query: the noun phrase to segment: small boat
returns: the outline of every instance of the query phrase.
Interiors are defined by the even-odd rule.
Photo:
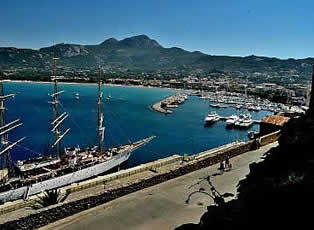
[[[260,106],[253,106],[252,110],[253,108],[253,111],[259,112],[261,109],[261,107]]]
[[[246,129],[250,127],[253,123],[254,122],[250,119],[245,119],[239,124],[239,128],[242,128]]]
[[[232,128],[235,124],[239,118],[237,115],[233,115],[229,117],[226,121],[226,128]]]
[[[211,104],[210,106],[214,108],[220,108],[220,105],[218,104]]]
[[[214,123],[219,120],[220,120],[220,118],[216,112],[210,112],[206,117],[204,120],[205,121],[205,125],[210,125]]]
[[[79,100],[79,93],[77,92],[74,93],[74,98],[77,100]]]
[[[247,129],[248,128],[252,125],[253,125],[253,121],[250,114],[244,114],[243,116],[243,120],[242,118],[238,125],[239,128]]]
[[[254,106],[250,106],[246,109],[248,109],[248,111],[253,111],[254,110]]]

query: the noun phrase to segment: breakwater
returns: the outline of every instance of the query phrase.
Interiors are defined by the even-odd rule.
[[[153,104],[151,107],[153,110],[164,114],[169,114],[173,112],[172,110],[169,110],[169,108],[177,108],[179,104],[182,104],[187,98],[187,96],[183,94],[174,94],[176,95],[172,95],[164,99]]]
[[[247,142],[237,142],[229,144],[210,150],[190,156],[184,156],[174,155],[170,157],[153,162],[117,172],[112,174],[99,177],[86,181],[68,186],[61,189],[62,193],[69,192],[73,193],[77,192],[100,185],[106,185],[104,190],[100,194],[94,195],[90,195],[81,199],[70,201],[42,211],[41,210],[26,217],[19,218],[18,220],[13,220],[6,223],[1,226],[5,229],[31,229],[38,228],[47,224],[72,215],[85,210],[140,190],[166,181],[192,172],[218,163],[225,159],[227,156],[231,158],[257,148],[256,141],[251,141]],[[34,196],[27,201],[22,201],[8,202],[0,207],[0,213],[3,214],[34,204],[38,197]],[[258,143],[265,145],[277,140],[279,133],[277,132],[260,138]],[[123,179],[131,177],[136,175],[136,180],[125,184],[124,183],[112,185],[111,182],[122,181]],[[143,173],[148,171],[153,172],[150,177],[142,177]]]

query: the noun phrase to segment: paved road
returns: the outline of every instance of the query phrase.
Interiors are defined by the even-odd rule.
[[[105,229],[116,230],[135,229],[137,230],[172,229],[186,223],[198,223],[200,216],[206,211],[206,206],[214,203],[211,199],[202,195],[198,195],[193,196],[189,204],[184,203],[189,193],[201,187],[208,188],[205,180],[197,187],[190,189],[189,186],[199,181],[199,178],[210,175],[217,174],[219,165],[215,165],[169,181],[123,197],[108,203],[64,219],[51,224],[41,229],[48,230],[88,230],[86,229],[101,230]],[[263,154],[272,147],[278,144],[272,144],[259,149],[261,150],[252,151],[237,157],[230,159],[233,169],[218,176],[213,176],[211,180],[213,184],[219,192],[230,192],[236,194],[236,186],[241,179],[245,178],[249,171],[248,166],[251,162],[258,161]]]

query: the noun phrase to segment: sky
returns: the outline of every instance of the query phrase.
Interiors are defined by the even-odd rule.
[[[98,44],[107,39],[113,37],[119,39],[137,35],[144,34],[157,41],[164,47],[179,47],[191,51],[197,50],[207,54],[216,55],[246,56],[251,55],[285,58],[302,58],[314,56],[314,0],[308,0],[168,0],[48,0],[0,0],[0,47],[37,48],[49,46],[55,43]]]

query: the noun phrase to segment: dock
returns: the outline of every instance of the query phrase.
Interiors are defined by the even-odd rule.
[[[151,108],[155,111],[165,114],[170,114],[174,111],[168,109],[171,108],[178,108],[180,104],[184,103],[187,97],[186,95],[182,94],[178,93],[180,94],[175,94],[168,97],[152,105]]]
[[[224,121],[229,119],[229,117],[219,116],[220,120],[224,120]],[[254,124],[260,124],[261,122],[261,120],[252,120]]]

